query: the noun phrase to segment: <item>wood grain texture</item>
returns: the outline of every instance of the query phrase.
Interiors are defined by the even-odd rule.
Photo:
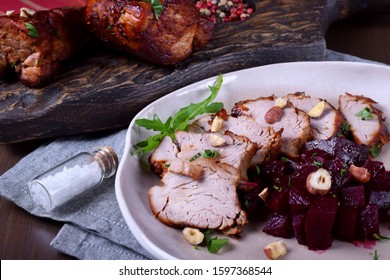
[[[5,143],[75,134],[127,126],[134,115],[149,103],[170,92],[199,80],[227,72],[273,63],[308,60],[324,60],[326,48],[324,34],[332,22],[363,12],[386,12],[390,10],[390,0],[324,0],[320,1],[304,0],[254,0],[256,10],[252,17],[245,21],[217,25],[213,38],[204,49],[193,54],[189,59],[174,67],[160,67],[149,64],[123,54],[110,51],[84,54],[68,62],[63,73],[57,76],[53,83],[41,89],[28,89],[20,83],[8,83],[0,82],[0,142]]]

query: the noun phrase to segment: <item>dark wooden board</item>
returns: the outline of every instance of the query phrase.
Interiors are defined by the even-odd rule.
[[[324,38],[327,28],[335,21],[364,12],[390,12],[390,0],[324,0],[320,1],[306,0],[255,0],[256,10],[252,17],[245,21],[218,25],[215,31],[213,38],[206,48],[193,54],[189,59],[174,67],[160,67],[146,63],[120,53],[109,51],[98,52],[81,56],[69,62],[64,73],[57,76],[54,82],[41,89],[30,89],[18,82],[12,83],[0,82],[0,143],[15,142],[83,133],[127,126],[136,113],[149,103],[177,89],[202,79],[228,72],[273,63],[308,60],[315,61],[325,59],[326,45]]]

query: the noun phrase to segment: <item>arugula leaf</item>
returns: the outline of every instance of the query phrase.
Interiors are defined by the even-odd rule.
[[[362,120],[364,120],[373,119],[373,115],[369,112],[371,111],[370,108],[366,107],[365,108],[358,112],[356,115],[358,117]]]
[[[156,20],[158,20],[158,18],[162,12],[163,11],[163,7],[162,3],[158,0],[147,0],[145,1],[149,3],[153,6],[152,7]]]
[[[30,23],[28,22],[26,22],[24,23],[28,31],[28,33],[26,33],[32,37],[37,37],[35,38],[39,37],[39,34],[35,27]]]
[[[155,114],[152,120],[143,118],[135,120],[135,124],[148,130],[156,131],[160,131],[160,133],[149,137],[144,141],[138,143],[134,146],[135,152],[133,153],[142,153],[142,156],[148,152],[154,150],[165,136],[169,136],[174,142],[175,138],[174,133],[179,130],[187,130],[190,121],[194,119],[197,116],[206,113],[215,113],[220,111],[225,106],[220,102],[212,102],[217,96],[223,81],[222,75],[219,75],[213,86],[209,86],[211,93],[206,99],[198,103],[192,103],[189,105],[180,109],[174,116],[168,118],[165,123]]]
[[[228,243],[228,239],[227,238],[223,238],[213,237],[211,238],[207,237],[207,248],[210,253],[216,253],[224,246]]]

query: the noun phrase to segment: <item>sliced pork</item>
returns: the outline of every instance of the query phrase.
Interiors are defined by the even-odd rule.
[[[276,96],[270,96],[268,97],[261,97],[255,100],[246,100],[236,103],[232,110],[232,116],[240,116],[244,115],[252,117],[263,127],[270,126],[276,131],[281,131],[283,128],[281,152],[292,157],[297,157],[301,148],[308,140],[312,138],[312,130],[310,124],[310,117],[304,112],[295,108],[290,101],[283,109],[275,105]]]
[[[192,162],[201,167],[202,171],[200,178],[196,180],[188,176],[182,175],[169,171],[165,173],[162,182],[162,186],[153,186],[148,192],[150,208],[155,216],[162,222],[170,226],[179,227],[192,227],[202,229],[216,229],[224,231],[231,231],[231,229],[241,227],[246,224],[247,220],[246,213],[241,209],[236,190],[240,177],[237,169],[228,164],[218,163],[211,159],[198,158]]]
[[[243,115],[237,117],[227,116],[222,122],[221,131],[230,131],[235,134],[246,136],[248,139],[257,144],[258,149],[252,160],[251,165],[256,165],[261,163],[265,160],[272,160],[277,158],[280,153],[282,138],[281,139],[282,131],[275,132],[273,128],[269,126],[263,127],[258,124],[252,117]],[[209,132],[215,116],[207,116],[196,121],[191,127],[191,129],[195,129],[199,127],[203,130]]]
[[[192,161],[199,157],[206,157],[207,150],[214,153],[209,157],[212,157],[218,162],[226,163],[237,169],[242,180],[247,180],[247,170],[257,150],[256,144],[252,143],[247,137],[235,135],[235,134],[227,131],[223,135],[212,133],[197,133],[182,131],[177,131],[175,135],[176,140],[174,144],[170,137],[166,136],[160,144],[152,154],[149,159],[152,169],[158,174],[160,174],[166,170],[172,160],[177,158],[180,159]],[[214,146],[211,139],[213,135],[220,137],[224,140],[224,144],[218,146]]]
[[[287,99],[298,109],[303,111],[307,113],[315,111],[317,105],[321,105],[319,103],[323,102],[323,111],[319,113],[319,116],[310,116],[310,122],[313,133],[313,138],[317,140],[325,140],[330,138],[336,134],[341,131],[341,125],[345,120],[341,113],[325,100],[318,98],[314,98],[299,92],[298,93],[292,94],[287,95]]]
[[[339,96],[339,110],[344,116],[350,126],[350,130],[354,141],[359,144],[364,144],[370,147],[376,147],[380,150],[385,144],[389,142],[389,132],[384,123],[385,121],[385,117],[382,112],[375,105],[378,103],[369,98],[362,96],[347,93]]]

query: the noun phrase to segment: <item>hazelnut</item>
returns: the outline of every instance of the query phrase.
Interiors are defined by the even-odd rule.
[[[209,139],[211,146],[216,147],[218,147],[224,145],[226,142],[226,140],[222,137],[218,135],[214,134],[211,134],[209,137]]]
[[[263,250],[268,259],[269,259],[273,260],[283,256],[286,255],[287,251],[287,247],[283,240],[281,240],[279,241],[273,242],[267,245],[263,248]]]
[[[331,176],[329,172],[325,169],[321,168],[314,172],[310,173],[306,180],[306,187],[308,191],[312,194],[317,195],[324,195],[328,193],[331,187]]]
[[[287,99],[282,97],[279,97],[275,99],[275,106],[277,106],[281,108],[282,108],[286,107],[287,103]]]
[[[197,245],[203,242],[204,236],[204,235],[199,229],[186,227],[186,228],[183,229],[183,235],[186,241],[192,245]]]
[[[258,196],[259,196],[265,203],[269,195],[269,190],[268,188],[264,188],[259,194]]]
[[[283,112],[281,107],[277,106],[273,106],[275,107],[270,108],[265,115],[264,119],[266,123],[271,124],[273,124],[277,122],[281,119],[282,115]]]
[[[366,168],[362,167],[358,167],[353,164],[351,164],[349,171],[352,177],[357,181],[363,184],[368,182],[370,180],[371,176],[371,175]]]
[[[319,101],[308,113],[308,115],[313,118],[320,117],[323,113],[325,109],[325,101]]]
[[[221,130],[223,126],[223,119],[221,117],[217,116],[216,115],[211,125],[210,130],[212,132],[217,132]]]

